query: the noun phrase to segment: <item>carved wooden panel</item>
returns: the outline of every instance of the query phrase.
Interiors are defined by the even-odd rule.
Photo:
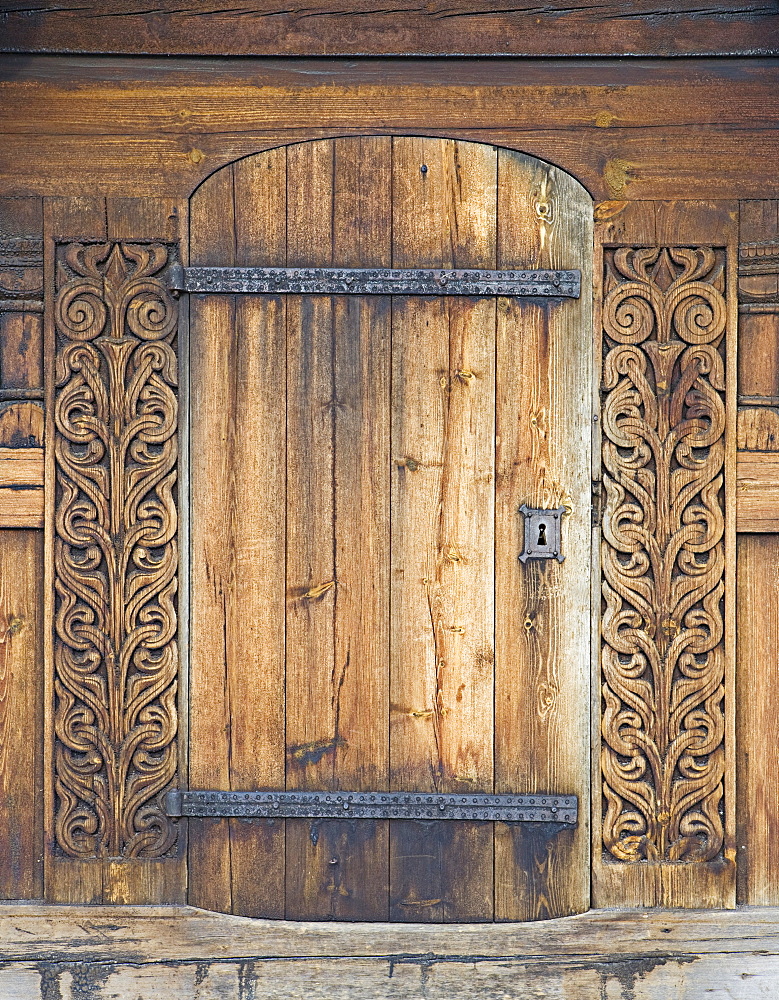
[[[724,711],[724,537],[725,385],[724,346],[726,322],[724,250],[697,248],[624,248],[605,251],[603,322],[603,454],[605,497],[602,555],[603,587],[602,705],[603,845],[610,860],[707,861],[720,855],[723,843]]]
[[[57,290],[54,310],[57,342],[54,411],[56,465],[54,713],[55,828],[57,847],[71,857],[161,857],[172,851],[177,831],[164,814],[160,799],[175,777],[177,762],[177,519],[175,502],[177,475],[177,305],[166,290],[163,273],[172,251],[162,244],[74,243],[57,248]]]

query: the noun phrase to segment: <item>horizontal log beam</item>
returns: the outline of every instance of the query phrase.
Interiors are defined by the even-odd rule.
[[[714,52],[748,55],[773,52],[777,44],[777,17],[771,5],[757,0],[742,1],[736,10],[725,0],[714,0],[705,6],[689,0],[668,3],[634,0],[628,5],[617,2],[573,4],[556,0],[541,5],[495,4],[479,0],[454,0],[450,3],[397,4],[391,9],[373,0],[354,2],[323,0],[316,5],[291,3],[280,6],[257,0],[236,0],[227,6],[195,0],[150,5],[139,0],[87,0],[78,4],[43,5],[20,2],[2,16],[2,50],[23,52],[156,54],[161,55],[381,55],[396,54],[447,55],[467,53],[490,56],[611,55],[698,55]]]
[[[737,457],[737,505],[736,526],[738,532],[779,532],[779,452],[765,452],[739,451]]]
[[[42,528],[44,512],[44,454],[42,448],[0,448],[0,528]]]

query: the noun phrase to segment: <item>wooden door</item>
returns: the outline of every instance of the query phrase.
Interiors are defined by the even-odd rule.
[[[192,789],[273,789],[555,793],[579,795],[579,826],[453,821],[192,818],[189,829],[190,903],[208,908],[257,916],[415,921],[509,920],[559,915],[586,910],[589,898],[588,817],[590,701],[591,201],[573,178],[535,159],[488,145],[431,138],[371,136],[309,142],[256,154],[212,174],[190,200],[190,265],[511,268],[579,268],[583,275],[579,300],[345,295],[191,295],[190,304],[191,617],[189,784]],[[564,561],[521,562],[521,505],[564,508]]]

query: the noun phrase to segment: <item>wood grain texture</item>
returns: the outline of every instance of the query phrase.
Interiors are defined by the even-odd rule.
[[[239,311],[271,307],[266,297],[193,297],[193,489],[211,493],[194,501],[192,784],[204,788],[234,787],[235,747],[257,747],[257,731],[269,733],[268,751],[281,760],[277,739],[286,741],[286,788],[493,791],[495,597],[495,300],[288,296],[285,307],[286,356],[259,383],[286,386],[286,405],[270,394],[238,396],[224,388],[259,344],[243,333]],[[250,158],[214,176],[192,199],[192,259],[202,264],[261,263],[286,260],[287,265],[495,266],[500,215],[497,196],[498,154],[493,147],[435,139],[374,137],[309,143]],[[492,825],[287,821],[283,874],[286,917],[463,921],[494,919]],[[234,427],[255,422],[286,438],[269,447],[285,460],[285,479],[266,488],[282,511],[247,538],[270,533],[285,549],[264,552],[266,611],[284,642],[284,718],[259,715],[274,694],[258,697],[250,684],[241,690],[247,714],[234,707],[225,650],[232,627],[232,583],[216,594],[212,575],[232,531],[224,521],[232,490],[259,480],[247,457],[262,445],[248,437],[239,459]],[[552,672],[559,702],[571,705],[571,714],[545,708],[556,728],[527,734],[523,754],[537,762],[534,774],[505,766],[503,790],[576,791],[586,817],[587,728],[586,653],[559,667],[581,638],[589,599],[586,571],[575,594],[558,602],[566,625],[551,624],[542,670]],[[550,408],[584,447],[571,451],[556,440],[554,468],[580,502],[570,530],[572,565],[589,554],[588,468],[589,416],[578,411],[589,355],[576,306],[553,329],[552,365],[562,370],[563,338],[573,339],[576,361],[550,393]],[[510,881],[529,857],[533,867],[522,903],[534,917],[586,907],[587,823],[560,855],[551,829],[508,848],[503,918],[512,917]],[[538,167],[505,176],[506,187],[521,186],[539,219],[543,252],[514,261],[506,235],[506,266],[569,266],[570,244],[587,247],[589,202],[572,182]],[[229,911],[235,904],[236,839],[226,820],[195,820],[190,843],[193,901]],[[522,360],[506,352],[500,399],[508,422],[524,409],[516,372],[540,346],[528,338]],[[236,256],[234,236],[241,228],[257,255]],[[523,231],[525,219],[505,208],[505,232]],[[259,562],[247,562],[242,596],[260,574]],[[548,477],[527,499],[545,500],[555,484]],[[284,787],[277,774],[238,787]],[[270,887],[256,884],[254,912],[278,903],[258,900]],[[513,693],[527,684],[509,670],[503,682]],[[511,455],[518,462],[535,444],[522,438]],[[524,313],[504,335],[509,342],[528,319]],[[273,590],[284,573],[287,609]],[[514,574],[518,546],[506,546],[506,556]],[[239,191],[239,171],[256,180]],[[552,638],[561,626],[571,634],[563,643]]]
[[[42,448],[44,441],[44,416],[42,404],[30,402],[12,402],[0,407],[0,447],[14,449]]]
[[[158,799],[175,780],[178,754],[176,688],[178,669],[176,594],[178,561],[176,506],[177,448],[176,349],[177,311],[161,273],[169,261],[169,249],[162,244],[72,243],[56,251],[57,295],[54,306],[57,341],[56,405],[48,411],[56,431],[57,516],[54,559],[57,614],[55,629],[55,846],[64,856],[80,859],[169,857],[175,867],[177,828],[166,817]],[[85,770],[84,750],[93,747]]]
[[[200,0],[184,3],[161,3],[153,11],[141,3],[82,3],[76,7],[42,8],[33,4],[20,4],[2,14],[3,52],[114,53],[176,55],[390,55],[394,54],[531,56],[578,55],[672,55],[723,52],[748,55],[769,54],[779,49],[779,20],[770,6],[753,0],[736,8],[722,0],[702,9],[692,2],[658,5],[646,0],[632,4],[628,12],[620,3],[567,5],[558,0],[538,8],[515,4],[498,10],[486,0],[459,0],[448,8],[436,4],[422,10],[406,3],[390,11],[375,2],[345,5],[326,0],[313,9],[293,4],[281,11],[267,3],[240,2],[218,10]]]
[[[737,531],[742,532],[779,532],[779,453],[772,451],[738,452],[736,501],[737,509]]]
[[[621,866],[601,860],[599,846],[595,846],[594,873],[594,894],[596,902],[643,900],[647,906],[653,899],[656,905],[723,905],[732,905],[734,884],[733,822],[735,813],[735,795],[734,790],[735,760],[733,748],[734,704],[734,652],[735,624],[732,620],[734,582],[729,576],[734,565],[735,465],[735,336],[735,255],[734,224],[738,216],[731,204],[704,205],[686,204],[677,206],[655,205],[654,226],[648,213],[645,224],[654,232],[648,232],[642,241],[636,236],[637,242],[658,246],[667,237],[678,237],[683,226],[691,243],[707,240],[725,243],[728,249],[727,278],[724,270],[720,275],[722,292],[727,281],[727,303],[724,297],[715,311],[720,329],[727,329],[727,358],[723,357],[719,363],[720,369],[726,360],[727,399],[719,420],[722,447],[718,459],[720,470],[725,472],[726,505],[724,523],[718,531],[724,530],[725,556],[714,559],[721,575],[724,567],[726,599],[724,613],[713,634],[720,635],[724,625],[724,644],[721,648],[722,661],[716,668],[724,685],[719,694],[720,703],[724,693],[724,726],[714,725],[724,748],[721,777],[724,782],[725,804],[723,854],[707,864],[657,864],[652,861]],[[606,715],[604,719],[604,737],[607,741],[609,720],[619,719],[616,704],[609,710],[610,691],[606,687]],[[663,382],[673,391],[670,369],[667,377],[664,373],[656,374],[658,388],[664,392]],[[657,822],[664,822],[666,817],[671,817],[673,810],[657,810]],[[638,303],[631,299],[631,314],[635,321],[641,313]],[[630,489],[631,473],[620,477],[620,488]],[[604,617],[604,627],[618,619],[614,617],[616,606]],[[607,317],[608,307],[604,305],[604,325],[609,330],[613,325],[613,318]],[[638,817],[641,811],[638,798],[633,798],[632,815]],[[611,380],[616,387],[618,379],[606,369],[604,382]],[[721,393],[726,387],[721,371],[716,380]],[[658,351],[652,362],[657,373],[662,352]],[[604,454],[613,467],[618,452]],[[609,533],[607,520],[606,538],[611,545],[618,536]],[[634,298],[641,293],[635,280],[631,287]],[[620,293],[612,290],[612,311]],[[615,576],[607,564],[606,575],[609,581]],[[618,504],[619,498],[611,490],[611,501]],[[629,323],[617,339],[629,333]],[[605,676],[608,684],[613,672],[607,670]],[[629,251],[611,251],[616,256],[623,255]],[[604,411],[604,421],[610,420],[608,411]],[[655,635],[661,636],[661,622]],[[641,343],[645,337],[640,336],[636,342]],[[607,825],[609,813],[604,811]],[[610,436],[614,430],[606,427]],[[610,798],[612,811],[615,801]],[[657,717],[664,711],[658,708]],[[618,544],[625,544],[626,536]],[[626,368],[623,376],[630,375]],[[641,697],[638,687],[635,694]],[[653,528],[654,535],[660,528]],[[658,253],[647,249],[646,253]]]
[[[0,528],[43,528],[44,500],[43,484],[44,478],[44,461],[42,448],[8,448],[0,447]]]
[[[392,526],[391,776],[393,789],[431,791],[492,791],[493,784],[494,570],[494,366],[495,300],[394,298],[393,307]],[[490,146],[431,139],[396,139],[393,143],[393,267],[493,267],[495,259],[497,154]],[[391,822],[390,896],[393,920],[492,920],[492,825],[439,822],[428,829],[423,823]],[[459,881],[464,871],[478,872],[483,891],[463,893]]]
[[[206,176],[230,161],[282,143],[346,133],[442,134],[491,142],[546,159],[574,174],[597,200],[663,198],[776,198],[776,66],[755,60],[520,61],[510,62],[388,60],[381,63],[332,61],[309,64],[211,61],[79,60],[78,65],[57,59],[5,56],[2,108],[8,108],[0,167],[0,194],[83,195],[96,189],[124,198],[142,195],[187,197]]]
[[[777,637],[779,633],[779,591],[776,569],[779,552],[779,540],[775,534],[742,535],[738,544],[738,607],[737,736],[739,752],[738,793],[738,902],[757,905],[771,905],[779,896],[779,845],[773,833],[779,820],[779,790],[777,786],[777,717],[774,694],[777,682]]]
[[[496,791],[574,792],[580,796],[580,817],[588,813],[589,761],[587,752],[589,723],[577,706],[589,704],[590,442],[592,430],[588,406],[592,371],[590,325],[592,210],[588,196],[571,177],[527,157],[504,150],[499,152],[498,267],[576,267],[582,271],[582,293],[579,301],[544,305],[499,299],[497,324],[496,535],[502,541],[496,549],[496,735]],[[587,822],[581,822],[574,835],[542,827],[499,827],[496,837],[496,916],[507,921],[561,915],[586,908],[589,903]],[[523,503],[534,508],[568,507],[562,526],[565,562],[517,562],[524,535],[518,509]]]
[[[284,682],[284,583],[277,571],[283,552],[285,459],[284,434],[285,310],[279,299],[243,300],[223,296],[191,298],[192,472],[192,651],[190,727],[190,787],[247,789],[283,786]],[[284,915],[284,821],[196,820],[190,825],[190,900],[202,905],[254,916]],[[248,161],[218,175],[193,198],[190,221],[190,262],[266,264],[269,255],[284,251],[284,230],[255,226],[255,217],[247,212],[235,226],[235,193],[272,220],[284,216],[283,187],[286,164],[284,153],[267,158],[259,171]]]
[[[739,261],[739,299],[741,304],[739,319],[739,355],[738,388],[741,397],[763,397],[776,398],[779,394],[779,268],[779,261],[773,258],[773,266],[767,262],[761,273],[751,273],[756,258],[744,255],[750,245],[779,242],[779,200],[742,201],[740,205],[739,238],[742,250]],[[764,304],[759,312],[745,312],[761,300]],[[739,415],[740,425],[749,419]],[[768,414],[761,421],[771,418]]]
[[[779,450],[779,410],[773,407],[760,405],[751,407],[741,407],[738,412],[737,425],[737,447],[739,451],[750,452],[774,452]]]
[[[295,788],[301,779],[316,788],[385,789],[388,781],[389,508],[390,300],[383,298],[350,296],[331,299],[322,331],[332,342],[330,366],[323,372],[328,388],[323,404],[330,423],[332,453],[312,445],[298,455],[292,483],[327,456],[330,484],[311,484],[314,492],[306,505],[295,492],[288,501],[303,534],[328,530],[311,511],[328,512],[320,497],[332,496],[330,537],[305,539],[311,553],[323,547],[332,559],[333,594],[301,599],[306,616],[321,617],[332,597],[332,639],[329,651],[307,658],[305,644],[287,660],[293,667],[302,653],[300,676],[291,678],[295,693],[289,705],[288,785]],[[288,198],[296,203],[295,215],[288,219],[287,259],[295,264],[371,267],[391,264],[391,139],[378,137],[313,145],[292,153],[293,165],[287,176]],[[287,916],[317,915],[331,919],[387,919],[388,823],[288,822]],[[319,412],[310,393],[302,390],[299,403],[309,420]],[[302,740],[292,734],[301,724],[320,727]],[[300,587],[290,592],[290,608],[301,604]],[[304,585],[306,593],[322,584],[312,577]],[[313,359],[303,348],[303,370]],[[316,681],[312,681],[311,663],[316,663]]]
[[[723,994],[736,1000],[772,997],[779,969],[776,908],[747,907],[736,912],[673,910],[592,911],[578,917],[527,924],[493,925],[469,924],[457,928],[411,925],[253,921],[180,907],[43,907],[32,904],[1,907],[0,924],[5,958],[0,974],[0,991],[19,1000],[36,1000],[47,991],[88,990],[94,1000],[109,1000],[117,996],[141,996],[150,1000],[188,1000],[199,993],[227,1000],[312,997],[354,1000],[371,995],[403,1000],[420,997],[522,998],[536,994],[556,1000],[588,1000],[595,995],[616,998],[632,993],[643,1000],[665,1000],[670,996],[702,997]]]
[[[0,846],[0,897],[6,899],[43,898],[43,680],[42,661],[43,539],[40,531],[0,531]]]

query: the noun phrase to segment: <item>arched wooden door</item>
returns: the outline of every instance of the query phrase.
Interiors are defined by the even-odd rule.
[[[212,790],[322,790],[573,794],[579,797],[579,825],[407,819],[189,819],[190,903],[254,916],[419,921],[508,920],[560,915],[587,909],[589,895],[591,287],[591,201],[579,183],[555,168],[518,153],[472,142],[377,136],[307,142],[257,154],[212,174],[191,199],[189,264],[195,266],[394,268],[579,269],[583,280],[579,299],[396,295],[190,295],[191,622],[189,788]],[[522,561],[522,506],[564,508],[563,561]]]

